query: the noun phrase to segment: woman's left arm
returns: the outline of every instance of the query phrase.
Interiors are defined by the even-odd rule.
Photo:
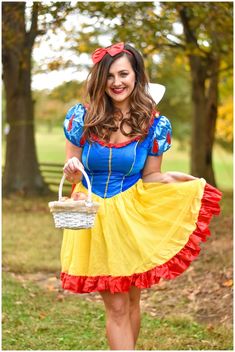
[[[142,176],[143,182],[164,182],[165,177],[163,173],[161,173],[162,155],[160,156],[148,156],[143,170],[142,172]]]
[[[161,171],[161,167],[163,155],[159,155],[161,156],[148,156],[142,174],[143,183],[144,182],[148,183],[155,182],[169,183],[174,182],[182,182],[194,180],[197,178],[193,176],[188,174],[174,171],[171,171],[163,173]]]

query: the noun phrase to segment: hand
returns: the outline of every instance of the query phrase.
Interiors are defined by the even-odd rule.
[[[73,157],[69,159],[68,159],[63,168],[63,171],[66,176],[66,179],[71,182],[76,183],[80,181],[82,176],[82,172],[79,170],[84,169],[84,167],[83,165],[77,157]]]
[[[183,182],[189,181],[197,179],[197,178],[191,175],[179,172],[175,172],[174,171],[170,172],[162,173],[158,172],[149,174],[143,177],[143,182],[148,183],[157,182],[164,183]]]
[[[166,177],[166,181],[167,183],[176,182],[184,182],[194,180],[198,178],[191,175],[185,173],[173,171],[170,171],[165,173]]]

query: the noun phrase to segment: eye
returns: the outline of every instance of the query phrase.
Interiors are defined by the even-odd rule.
[[[121,77],[125,77],[129,74],[125,72],[126,73],[121,73]]]

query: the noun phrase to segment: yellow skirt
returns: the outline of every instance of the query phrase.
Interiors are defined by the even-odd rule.
[[[100,203],[100,207],[96,216],[95,225],[92,229],[70,230],[64,230],[61,252],[61,259],[62,267],[61,278],[63,288],[78,293],[83,293],[108,290],[113,293],[118,292],[127,292],[132,285],[141,288],[147,288],[159,282],[160,278],[172,279],[184,272],[190,264],[198,255],[200,251],[199,243],[206,240],[210,233],[208,226],[213,215],[218,215],[220,210],[219,203],[221,192],[207,183],[204,179],[198,179],[191,181],[176,183],[143,183],[141,178],[136,184],[127,190],[113,197],[104,199],[93,193],[93,200]],[[73,191],[87,193],[87,189],[80,182]]]

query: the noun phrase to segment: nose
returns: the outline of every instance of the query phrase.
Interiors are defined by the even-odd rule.
[[[114,77],[113,80],[113,86],[117,87],[121,85],[121,82],[120,77],[116,76],[118,77]]]

